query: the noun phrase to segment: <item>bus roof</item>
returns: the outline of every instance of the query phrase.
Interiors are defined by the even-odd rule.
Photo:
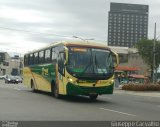
[[[79,41],[71,40],[69,41],[62,41],[62,43],[66,46],[82,46],[95,47],[99,47],[111,49],[107,46],[107,44],[101,42],[95,41],[91,41],[85,40],[87,41],[83,40],[85,41]]]
[[[28,54],[40,51],[41,50],[46,49],[50,47],[53,47],[58,45],[71,46],[80,46],[84,47],[82,46],[87,47],[92,47],[101,48],[105,48],[109,50],[111,49],[107,46],[107,44],[101,42],[95,41],[81,40],[68,40],[66,41],[61,41],[52,43],[49,45],[42,48],[40,48],[36,50],[31,51],[25,54]]]

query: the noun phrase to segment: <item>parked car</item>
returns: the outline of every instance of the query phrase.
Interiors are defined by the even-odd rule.
[[[18,84],[18,81],[17,81],[15,76],[9,75],[7,75],[4,80],[6,81],[4,82],[9,84],[10,83]]]
[[[18,83],[22,83],[22,81],[23,81],[21,76],[15,76],[16,80]]]

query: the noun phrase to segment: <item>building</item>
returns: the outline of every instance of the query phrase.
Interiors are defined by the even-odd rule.
[[[132,4],[118,3],[112,3],[111,2],[110,7],[108,22],[108,45],[111,46],[131,47],[134,47],[135,43],[136,43],[143,38],[147,38],[148,34],[148,16],[149,6],[147,5]]]
[[[23,62],[22,58],[18,57],[20,56],[15,55],[14,57],[10,57],[10,55],[6,52],[0,52],[0,76],[7,75],[20,75],[22,74]]]
[[[120,62],[119,66],[121,67],[128,68],[135,68],[135,70],[137,69],[139,74],[142,74],[146,76],[150,76],[151,75],[150,73],[150,69],[148,65],[144,62],[142,58],[139,54],[137,49],[133,48],[123,47],[110,46],[111,50],[117,53],[118,53],[119,57],[119,62]]]
[[[21,73],[21,68],[22,68],[21,64],[21,60],[19,56],[17,55],[13,56],[15,57],[11,57],[10,68],[11,66],[11,75],[20,75]]]
[[[129,49],[128,47],[123,47],[113,46],[109,46],[111,49],[113,51],[117,53],[118,53],[119,61],[120,65],[127,66],[128,65],[128,61]]]
[[[6,52],[0,52],[0,75],[10,74],[11,72],[11,70],[9,66],[10,66],[11,59],[8,53]]]
[[[146,76],[151,76],[151,72],[150,68],[142,58],[139,54],[137,49],[133,48],[129,48],[128,53],[128,66],[135,67],[139,68],[140,70],[139,69],[139,74],[142,74]]]

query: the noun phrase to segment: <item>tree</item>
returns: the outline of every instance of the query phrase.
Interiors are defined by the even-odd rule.
[[[151,69],[152,71],[152,76],[153,74],[153,61],[154,51],[153,53],[154,40],[144,39],[140,40],[136,45],[136,49],[137,48],[139,53],[142,58],[148,65]],[[158,66],[159,68],[160,62],[160,41],[156,41],[155,46],[155,68],[157,71]]]

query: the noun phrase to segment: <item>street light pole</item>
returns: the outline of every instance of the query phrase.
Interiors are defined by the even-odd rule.
[[[155,50],[156,36],[156,22],[155,24],[154,32],[154,36],[153,49],[153,76],[152,74],[153,79],[153,83],[155,83],[155,76],[154,72],[155,68],[155,62],[156,64],[155,60],[156,62],[155,55]]]
[[[96,40],[94,38],[84,39],[80,37],[76,36],[72,36],[73,38],[77,38],[84,41],[92,40]]]

